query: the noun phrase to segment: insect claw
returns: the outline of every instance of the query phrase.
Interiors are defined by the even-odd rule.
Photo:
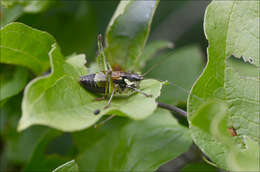
[[[110,104],[108,105],[107,105],[103,108],[105,109],[109,108]]]

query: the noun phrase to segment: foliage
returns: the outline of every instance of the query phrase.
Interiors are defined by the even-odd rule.
[[[152,26],[152,19],[157,26],[162,18],[154,18],[159,1],[139,1],[135,0],[116,2],[65,2],[59,1],[5,0],[0,2],[4,7],[1,12],[5,15],[1,18],[0,67],[1,94],[0,101],[1,128],[0,143],[1,155],[0,160],[1,170],[8,171],[85,171],[154,171],[164,164],[189,150],[193,141],[210,160],[210,164],[198,161],[187,164],[179,171],[219,171],[216,167],[230,171],[259,171],[259,145],[260,141],[259,100],[259,1],[212,1],[205,12],[204,31],[209,43],[207,64],[201,76],[199,76],[204,64],[203,57],[198,43],[180,46],[176,43],[176,51],[172,42],[164,40],[149,40],[146,46]],[[146,79],[140,83],[140,90],[154,96],[148,98],[139,93],[130,92],[118,95],[113,98],[111,105],[108,109],[103,109],[108,100],[94,101],[101,95],[85,90],[79,83],[80,76],[99,71],[94,61],[96,48],[96,35],[105,31],[106,24],[105,45],[105,53],[111,66],[119,66],[126,71],[143,72]],[[185,110],[187,107],[189,127],[181,125],[169,111],[157,108],[157,101],[181,107]],[[95,124],[106,121],[107,117],[115,117],[98,128],[93,128]],[[181,9],[187,2],[178,3],[174,9]],[[167,10],[159,13],[166,18]],[[93,114],[97,109],[101,111],[98,115]],[[166,79],[170,82],[161,82]],[[200,158],[202,153],[198,152]]]
[[[24,13],[37,13],[43,11],[49,6],[51,1],[49,0],[42,1],[26,0],[2,0],[1,3],[4,16],[1,18],[1,26],[3,26],[19,17]]]
[[[77,160],[80,168],[83,171],[89,170],[94,171],[102,171],[106,170],[113,171],[119,171],[127,169],[129,171],[137,171],[141,170],[148,171],[154,171],[162,164],[179,155],[188,149],[191,144],[191,139],[189,136],[187,128],[179,125],[176,120],[172,118],[171,114],[165,110],[156,110],[148,119],[141,121],[134,121],[120,117],[113,120],[108,124],[102,127],[97,130],[93,128],[85,131],[75,133],[73,136],[76,144],[82,153],[79,156]]]
[[[159,1],[158,0],[150,2],[148,1],[137,1],[131,0],[133,1],[121,1],[110,22],[107,29],[106,36],[106,46],[107,44],[106,53],[109,60],[114,64],[119,64],[125,69],[132,70],[136,70],[135,66],[137,66],[136,63],[138,60],[147,39],[150,29],[152,18]]]
[[[7,25],[1,29],[1,42],[0,46],[1,50],[1,58],[0,62],[8,64],[20,65],[26,67],[31,70],[34,74],[39,75],[46,71],[50,66],[48,57],[48,53],[51,49],[51,45],[55,43],[55,41],[53,37],[47,33],[29,27],[21,23],[13,23]],[[31,40],[29,41],[23,41],[25,40]]]
[[[259,117],[259,28],[256,24],[259,19],[259,2],[253,1],[249,2],[239,1],[235,1],[223,2],[217,1],[210,4],[207,9],[205,17],[205,33],[210,45],[208,51],[209,60],[207,66],[199,79],[193,87],[189,100],[188,106],[190,126],[192,136],[196,144],[220,167],[231,171],[244,170],[259,171],[259,141],[259,128],[260,124]],[[237,135],[232,137],[228,132],[228,128],[234,129]],[[235,158],[234,154],[240,155],[238,159]]]
[[[1,93],[0,102],[3,102],[10,97],[11,97],[17,94],[21,91],[22,91],[26,84],[28,79],[29,74],[27,70],[25,68],[21,67],[15,67],[1,64],[0,73],[0,78],[1,82],[0,85],[0,89]],[[6,71],[11,71],[7,73],[6,72]]]
[[[58,167],[54,170],[52,171],[55,172],[78,172],[78,166],[76,162],[74,161],[76,160],[72,160]]]
[[[149,60],[146,65],[146,70],[148,71],[155,65],[159,64],[159,66],[153,69],[148,73],[147,77],[151,78],[155,78],[161,80],[166,80],[170,82],[170,84],[163,87],[161,95],[158,100],[160,101],[171,104],[186,103],[188,92],[187,90],[191,90],[192,85],[202,70],[203,66],[201,57],[201,53],[197,45],[193,45],[185,47],[176,50],[172,50],[157,57],[155,57]]]

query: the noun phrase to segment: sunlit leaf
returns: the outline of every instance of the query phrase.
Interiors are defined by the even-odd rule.
[[[71,59],[69,58],[66,62],[64,59],[58,48],[54,46],[50,53],[52,71],[50,75],[37,78],[29,83],[26,88],[22,106],[23,113],[19,125],[19,131],[32,125],[39,124],[46,125],[65,131],[71,131],[80,130],[89,127],[95,123],[105,114],[111,114],[127,116],[134,119],[143,119],[151,115],[157,106],[155,99],[159,96],[162,83],[155,80],[144,80],[140,86],[141,90],[154,96],[151,98],[147,98],[140,94],[134,94],[115,97],[112,102],[110,108],[103,110],[108,100],[100,101],[95,101],[96,95],[89,92],[82,87],[79,82],[80,74],[85,63],[84,56],[78,56],[79,60]],[[94,115],[94,111],[98,109],[102,110],[99,115]]]
[[[239,169],[243,171],[259,171],[259,151],[259,147],[255,146],[260,140],[259,129],[260,125],[259,116],[259,89],[260,85],[259,78],[259,29],[258,25],[259,21],[259,1],[214,1],[208,6],[205,17],[205,32],[206,36],[209,41],[208,56],[209,60],[206,68],[192,90],[188,105],[189,119],[191,122],[191,133],[195,142],[204,152],[212,160],[221,168],[233,171]],[[212,111],[207,110],[203,113],[198,113],[198,109],[202,109],[208,101],[208,99],[216,98],[224,104],[225,108],[224,118],[227,122],[218,133],[209,132],[205,134],[210,124],[213,123],[213,116],[219,119],[221,109],[215,109],[214,115]],[[230,156],[234,154],[249,157],[246,164],[241,162],[244,158],[230,160]],[[219,135],[233,135],[232,139],[225,137],[218,138]],[[195,119],[194,114],[198,114],[196,118],[201,119],[200,122],[194,122]],[[207,121],[205,116],[211,116]],[[215,126],[215,129],[219,128],[221,126]],[[223,132],[230,130],[231,133]],[[254,149],[254,154],[252,154],[252,149]],[[241,163],[236,160],[240,159]]]
[[[230,128],[228,118],[228,106],[218,100],[210,100],[199,108],[196,112],[192,117],[191,121],[192,127],[192,135],[195,139],[195,143],[200,146],[203,150],[219,167],[233,171],[259,171],[259,148],[256,142],[252,140],[246,136],[242,139],[230,132],[234,132],[234,130]]]
[[[20,65],[28,68],[38,75],[46,71],[50,67],[49,62],[48,53],[51,49],[51,45],[55,42],[54,38],[52,36],[45,32],[34,29],[21,23],[12,23],[7,25],[0,30],[1,38],[0,46],[1,54],[0,62],[8,64]]]
[[[55,170],[52,171],[54,172],[78,172],[78,166],[76,162],[74,161],[76,160],[72,160],[68,162],[67,162],[64,164],[63,164],[55,169]]]

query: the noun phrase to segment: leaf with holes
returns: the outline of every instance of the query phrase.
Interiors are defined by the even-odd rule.
[[[208,56],[208,63],[203,73],[192,89],[188,104],[188,114],[192,136],[196,144],[221,168],[233,171],[239,169],[245,171],[259,170],[259,146],[255,146],[260,143],[260,134],[259,129],[260,125],[259,116],[259,89],[260,85],[259,78],[259,5],[259,1],[214,1],[207,7],[204,24],[206,37],[209,41]],[[209,130],[209,125],[213,127],[214,120],[212,118],[220,119],[221,113],[216,111],[216,106],[205,111],[205,107],[213,97],[222,103],[219,107],[225,108],[224,116],[227,121],[217,135],[211,132],[204,133]],[[247,158],[247,163],[238,162],[244,158],[234,158],[234,155],[242,155]],[[228,129],[230,131],[229,138],[226,142],[226,137],[216,137],[219,135],[227,134]],[[214,131],[221,127],[214,123]],[[201,120],[196,122],[196,118]],[[236,149],[231,149],[230,145]],[[230,134],[233,136],[230,140]],[[204,110],[204,112],[198,112]]]

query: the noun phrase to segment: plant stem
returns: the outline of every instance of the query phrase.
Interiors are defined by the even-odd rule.
[[[187,118],[187,112],[175,106],[164,103],[158,102],[157,101],[158,107],[169,110],[176,113],[177,114],[182,116],[183,117]]]

